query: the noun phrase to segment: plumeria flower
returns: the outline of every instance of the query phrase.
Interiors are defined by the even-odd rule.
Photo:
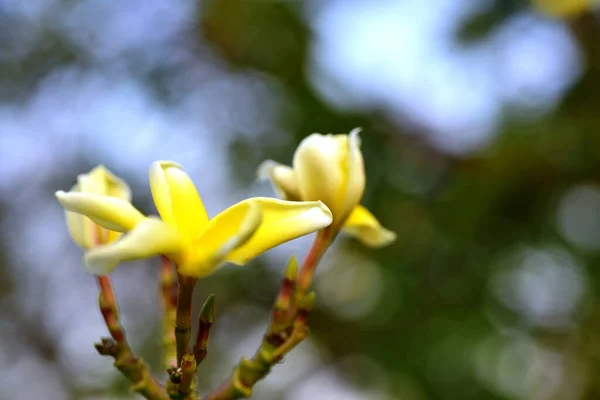
[[[78,175],[77,182],[70,191],[72,193],[88,193],[112,197],[128,203],[131,199],[131,192],[127,184],[121,179],[113,174],[107,169],[101,165],[96,167],[86,174]],[[122,233],[104,229],[100,226],[90,219],[82,215],[67,210],[65,213],[69,232],[74,242],[84,249],[88,250],[99,245],[110,243],[118,239]]]
[[[157,255],[166,255],[175,263],[180,274],[192,277],[201,277],[210,274],[225,261],[241,265],[271,248],[293,239],[327,227],[332,221],[331,211],[321,201],[296,202],[267,198],[251,198],[238,203],[209,219],[201,199],[192,181],[180,165],[169,161],[153,162],[150,171],[150,187],[156,207],[161,217],[146,217],[129,202],[118,198],[92,193],[57,191],[56,196],[65,209],[88,217],[105,228],[120,232],[127,232],[120,240],[112,244],[92,249],[85,254],[85,263],[89,272],[99,275],[109,273],[119,262],[151,257]]]
[[[365,185],[365,177],[363,157],[360,148],[360,129],[356,128],[348,134],[327,135],[313,134],[304,139],[297,148],[293,160],[293,168],[268,160],[262,163],[258,170],[259,178],[265,178],[271,181],[278,196],[286,200],[299,201],[323,201],[332,212],[333,221],[329,229],[334,237],[340,229],[356,238],[366,245],[373,247],[381,247],[389,244],[395,240],[396,235],[382,226],[368,210],[359,204],[363,196]]]

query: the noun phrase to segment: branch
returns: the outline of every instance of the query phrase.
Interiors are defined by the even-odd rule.
[[[256,383],[267,376],[274,365],[278,363],[291,351],[308,336],[309,330],[306,324],[306,320],[305,316],[308,315],[308,309],[300,308],[298,314],[304,317],[296,318],[291,332],[281,344],[277,347],[273,346],[266,337],[255,354],[251,359],[242,358],[231,377],[218,388],[202,399],[204,400],[232,400],[251,397],[253,388]]]
[[[172,367],[168,368],[169,380],[167,384],[167,391],[171,399],[180,400],[197,400],[198,396],[194,389],[195,385],[195,374],[198,366],[207,354],[207,348],[210,329],[214,321],[214,296],[212,293],[204,303],[199,318],[199,327],[195,345],[192,353],[187,353],[183,355],[180,367]]]
[[[110,279],[108,276],[97,276],[97,281],[100,291],[98,301],[100,310],[104,319],[109,332],[114,340],[118,343],[122,343],[126,340],[124,331],[120,325],[118,311],[116,303],[116,300]]]
[[[317,235],[313,244],[299,272],[296,260],[293,256],[288,263],[281,287],[273,308],[271,321],[263,340],[259,348],[251,359],[243,358],[236,367],[231,377],[219,387],[206,396],[203,400],[233,400],[251,397],[253,388],[256,383],[267,376],[273,366],[305,339],[308,335],[307,317],[315,302],[315,296],[314,292],[307,293],[311,285],[316,267],[331,242],[324,231],[320,231]]]
[[[131,390],[140,394],[150,400],[170,400],[164,389],[150,374],[148,366],[139,358],[134,355],[127,341],[125,333],[119,321],[116,300],[109,277],[103,276],[97,279],[100,288],[99,301],[100,309],[112,338],[102,338],[100,343],[95,343],[95,347],[100,354],[113,357],[115,360],[114,365],[131,383]]]

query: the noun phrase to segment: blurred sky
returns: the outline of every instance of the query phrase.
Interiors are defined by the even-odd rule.
[[[278,77],[252,69],[235,68],[197,34],[198,9],[193,2],[178,0],[110,1],[0,0],[0,62],[17,72],[0,79],[0,199],[5,281],[12,281],[11,292],[0,300],[9,310],[0,321],[0,398],[59,399],[113,399],[96,390],[116,379],[110,361],[95,355],[91,343],[106,332],[96,307],[95,282],[79,267],[81,252],[69,240],[61,210],[51,193],[68,189],[85,169],[101,163],[131,183],[137,206],[152,213],[146,173],[152,160],[169,159],[181,163],[193,178],[211,216],[247,196],[272,194],[269,185],[237,180],[230,147],[238,140],[252,141],[268,133],[268,147],[293,146],[294,123],[282,122],[282,116],[303,113]],[[507,114],[532,123],[551,113],[580,76],[583,68],[578,46],[563,21],[549,19],[525,7],[480,42],[458,42],[455,33],[466,18],[493,5],[491,1],[430,0],[315,0],[296,2],[312,36],[307,64],[303,66],[313,90],[332,108],[350,113],[368,113],[377,109],[382,124],[394,126],[407,135],[419,135],[442,153],[460,157],[476,155],[493,144]],[[566,325],[585,292],[587,279],[579,262],[562,249],[524,247],[509,255],[516,268],[501,272],[490,281],[490,292],[511,309],[520,310],[535,326]],[[382,367],[360,353],[331,363],[326,349],[310,339],[261,385],[263,398],[299,400],[357,399],[392,400],[389,378],[373,379],[372,386],[357,385],[342,373],[345,363],[372,373]],[[335,311],[341,320],[356,320],[367,314],[393,286],[375,260],[360,252],[336,247],[321,271],[317,287],[323,307]],[[141,289],[156,286],[156,276],[136,262],[134,267],[120,269],[115,278],[123,316],[134,345],[153,343],[158,317],[153,291]],[[225,315],[215,331],[215,346],[227,355],[209,375],[213,383],[223,378],[240,355],[249,355],[259,341],[267,311],[241,306]],[[574,243],[595,251],[600,248],[598,219],[589,219],[599,211],[600,189],[592,183],[571,188],[562,199],[556,219],[561,233]],[[514,398],[526,398],[528,389],[514,388],[505,377],[519,361],[510,355],[531,351],[538,363],[562,364],[525,336],[505,353],[501,374],[480,367],[480,381]],[[311,238],[304,238],[267,253],[263,259],[277,273],[290,253],[304,254]],[[54,339],[47,345],[58,353],[58,363],[26,349],[41,337],[20,334],[23,327]],[[477,348],[472,362],[485,364],[500,338],[491,337]],[[230,333],[244,314],[251,325],[247,335]],[[362,268],[346,269],[344,257],[361,260]],[[536,380],[539,365],[524,367]],[[387,304],[392,310],[403,306],[399,300]],[[258,164],[245,162],[245,170],[254,170]],[[286,387],[291,394],[277,398]],[[323,134],[337,127],[323,126]]]

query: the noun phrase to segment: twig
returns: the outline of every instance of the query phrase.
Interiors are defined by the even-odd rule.
[[[199,318],[199,328],[193,352],[184,354],[182,358],[180,367],[170,367],[167,372],[169,373],[169,381],[167,384],[167,392],[172,400],[197,400],[199,395],[194,391],[195,383],[195,374],[198,366],[207,354],[207,347],[210,329],[214,321],[214,296],[212,293],[204,303]]]
[[[314,242],[306,257],[300,270],[297,285],[297,293],[299,297],[302,297],[310,288],[316,268],[322,257],[329,246],[332,240],[329,236],[328,230],[322,230],[317,233]]]
[[[178,293],[178,288],[176,271],[171,262],[168,258],[163,256],[160,273],[160,288],[163,307],[163,338],[162,342],[163,352],[163,367],[166,369],[177,364],[176,341],[175,334],[176,316],[176,312]]]
[[[251,359],[242,358],[230,378],[219,387],[203,398],[203,400],[233,400],[251,397],[254,385],[260,380],[267,376],[273,366],[307,337],[309,333],[307,322],[308,313],[315,303],[315,296],[313,292],[307,293],[311,285],[315,269],[331,241],[327,239],[326,234],[321,231],[317,235],[313,244],[299,272],[294,258],[290,259],[285,274],[280,291],[273,307],[272,318],[264,338],[258,350]]]
[[[176,310],[176,320],[174,332],[175,332],[177,356],[177,366],[181,367],[181,362],[183,357],[188,351],[189,341],[191,334],[191,313],[193,292],[197,279],[178,275],[179,287],[179,293]]]
[[[292,304],[295,286],[298,274],[298,264],[295,257],[291,257],[285,270],[284,278],[282,282],[280,290],[273,307],[271,321],[267,333],[269,335],[284,329],[289,323],[293,315],[290,315],[292,310]]]
[[[126,342],[117,343],[113,338],[102,338],[100,343],[95,343],[95,347],[100,354],[113,357],[115,360],[114,365],[132,384],[130,388],[133,391],[138,393],[149,400],[169,400],[169,397],[162,386],[152,377],[146,364],[139,358],[134,355]]]
[[[134,355],[127,341],[125,333],[119,321],[115,296],[112,287],[109,276],[102,276],[97,279],[100,288],[99,303],[100,309],[112,338],[102,338],[100,343],[95,343],[95,347],[101,355],[112,356],[115,360],[114,365],[131,383],[131,390],[140,394],[150,400],[168,400],[169,398],[164,389],[150,374],[148,366],[139,358]]]
[[[96,278],[100,290],[98,302],[99,302],[99,307],[110,334],[117,343],[121,343],[125,341],[125,334],[119,322],[118,310],[117,308],[116,301],[110,278],[107,276],[100,276]]]
[[[188,395],[192,391],[194,387],[194,381],[197,364],[194,355],[189,352],[182,357],[181,369],[182,373],[179,388],[180,393],[184,395]]]
[[[305,318],[300,318],[294,326],[288,338],[275,348],[269,341],[265,339],[254,356],[250,359],[243,358],[236,367],[231,377],[218,388],[202,399],[204,400],[232,400],[251,397],[253,388],[256,383],[267,376],[273,366],[282,360],[282,358],[292,350],[308,336],[309,332]],[[308,314],[308,310],[299,309],[299,312]]]

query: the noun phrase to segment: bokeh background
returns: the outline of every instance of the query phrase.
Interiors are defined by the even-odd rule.
[[[396,0],[128,0],[0,0],[0,399],[130,399],[125,381],[92,346],[107,331],[96,305],[96,283],[81,267],[81,251],[71,242],[54,191],[70,189],[78,175],[101,163],[131,183],[136,207],[154,214],[146,174],[151,161],[167,158],[182,163],[193,178],[211,215],[248,196],[273,194],[269,183],[256,181],[255,167],[266,157],[289,164],[298,141],[312,132],[341,133],[361,125],[368,182],[363,202],[399,238],[393,246],[374,251],[341,236],[320,267],[315,285],[319,305],[311,317],[312,336],[256,387],[256,400],[415,400],[494,399],[573,400],[600,399],[600,18],[589,10],[558,17],[545,14],[526,1]],[[208,355],[199,372],[202,393],[226,378],[241,355],[252,355],[261,337],[288,255],[304,256],[312,238],[306,237],[270,251],[243,269],[227,266],[197,285],[196,309],[210,292],[217,295],[217,316]],[[158,259],[119,267],[113,275],[124,323],[135,350],[146,358],[160,376],[160,309],[158,299]]]

